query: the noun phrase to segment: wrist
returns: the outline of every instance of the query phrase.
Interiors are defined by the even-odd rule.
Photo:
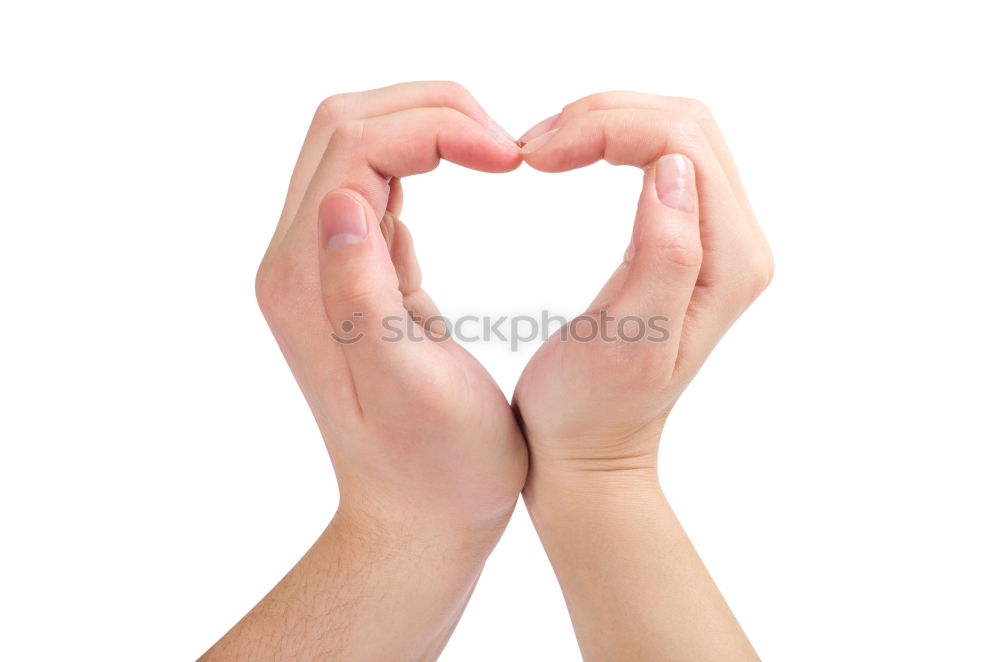
[[[570,429],[547,430],[545,426],[532,426],[530,421],[525,422],[527,429],[526,437],[530,453],[529,472],[529,482],[534,474],[547,480],[551,477],[572,477],[580,474],[601,473],[620,475],[633,475],[646,478],[656,475],[659,443],[665,421],[664,416],[630,426],[619,423],[609,427],[590,423],[586,425],[579,424]]]
[[[543,441],[529,436],[530,459],[528,475],[523,493],[529,509],[542,504],[565,505],[571,507],[574,503],[589,507],[602,505],[613,507],[620,502],[645,501],[660,495],[657,459],[660,434],[661,425],[648,426],[624,435],[577,435],[573,438]]]
[[[362,546],[390,551],[397,550],[434,550],[449,555],[455,554],[482,563],[495,546],[503,532],[509,519],[509,512],[504,516],[482,521],[457,518],[448,513],[425,511],[412,512],[402,508],[370,507],[360,507],[352,501],[342,500],[332,521],[330,527],[338,532],[339,539],[356,541]]]
[[[615,517],[624,512],[635,512],[662,508],[665,503],[655,462],[602,462],[598,466],[591,462],[552,462],[533,464],[523,494],[525,504],[537,527],[550,520],[598,521],[608,517]]]

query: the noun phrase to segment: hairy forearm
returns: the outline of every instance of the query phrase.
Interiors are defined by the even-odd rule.
[[[655,469],[632,472],[546,472],[543,468],[532,475],[525,491],[525,502],[562,587],[585,661],[594,662],[618,660],[647,661],[749,661],[758,659],[669,506],[657,482]]]
[[[203,660],[295,659],[300,660],[434,660],[441,652],[466,605],[495,537],[413,527],[384,527],[338,514],[319,539],[283,580],[217,644],[203,656]]]

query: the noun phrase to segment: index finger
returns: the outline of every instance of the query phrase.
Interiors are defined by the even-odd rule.
[[[338,126],[346,122],[393,113],[409,108],[428,107],[449,107],[463,113],[486,126],[499,135],[505,134],[469,92],[459,83],[448,81],[426,81],[422,82],[407,82],[376,89],[338,94],[327,98],[318,105],[290,179],[286,198],[273,240],[276,245],[286,231],[299,208],[306,190],[333,134]]]
[[[305,195],[302,211],[307,214],[325,193],[336,188],[350,188],[363,195],[380,218],[385,213],[391,180],[431,171],[443,159],[464,167],[485,172],[505,172],[515,169],[521,163],[521,154],[514,140],[503,139],[477,121],[458,111],[448,108],[415,108],[342,124],[333,134]]]

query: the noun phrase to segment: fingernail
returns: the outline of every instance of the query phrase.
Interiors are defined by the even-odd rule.
[[[522,154],[529,154],[543,147],[560,129],[556,128],[544,133],[526,142],[521,148]]]
[[[516,146],[517,142],[513,137],[496,122],[490,117],[487,122],[487,128],[492,133],[496,140],[505,146],[513,144]]]
[[[694,170],[690,161],[684,156],[677,154],[661,157],[656,164],[655,182],[657,194],[662,204],[673,209],[689,213],[695,210],[697,200],[694,182]]]
[[[358,243],[364,240],[368,231],[365,212],[358,200],[351,195],[344,193],[334,193],[324,198],[319,207],[319,219],[321,243],[328,251],[344,246]]]
[[[521,138],[517,141],[520,145],[524,145],[532,139],[550,130],[561,114],[556,114],[543,120],[524,133]]]

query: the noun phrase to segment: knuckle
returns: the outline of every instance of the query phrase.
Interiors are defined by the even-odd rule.
[[[673,130],[677,135],[686,139],[696,139],[702,135],[702,126],[697,117],[688,112],[683,112],[675,115],[671,118],[671,123]]]
[[[633,97],[634,93],[624,90],[608,90],[587,95],[570,104],[570,106],[581,110],[604,109],[608,109],[625,106]]]
[[[361,142],[364,134],[365,125],[364,120],[356,119],[346,121],[342,122],[336,126],[331,135],[329,142],[329,146],[331,150],[347,148],[355,146]]]
[[[294,299],[294,294],[297,289],[296,284],[300,279],[299,267],[284,256],[278,256],[269,261],[262,262],[258,269],[255,280],[255,293],[258,305],[265,317],[270,321],[278,321]]]
[[[672,228],[657,235],[650,242],[655,258],[665,265],[672,265],[687,268],[697,268],[701,266],[703,257],[703,250],[698,235],[685,228]]]
[[[453,80],[445,80],[437,83],[440,89],[442,96],[447,100],[454,102],[459,102],[468,100],[472,98],[471,94],[465,86]]]
[[[680,100],[685,110],[686,114],[692,118],[698,126],[702,133],[711,132],[718,132],[718,125],[712,112],[707,104],[697,99],[684,98]]]
[[[683,98],[670,98],[671,102],[665,112],[670,128],[670,132],[681,138],[698,142],[702,140],[705,134],[705,127],[712,126],[714,120],[707,106],[698,100]]]
[[[767,289],[773,279],[774,273],[774,261],[769,249],[767,249],[757,254],[748,267],[747,272],[747,283],[748,293],[751,300],[756,298]]]
[[[274,291],[274,285],[273,278],[269,269],[262,264],[258,269],[255,280],[255,294],[259,307],[266,317],[268,316],[276,299]]]
[[[607,100],[611,93],[609,92],[600,92],[587,95],[563,107],[563,113],[577,111],[582,112],[588,110],[603,107],[603,103]]]
[[[560,114],[565,118],[584,114],[591,111],[596,111],[613,109],[621,105],[621,95],[625,93],[618,91],[603,91],[585,96],[564,106],[561,110]]]
[[[680,98],[678,100],[687,113],[699,118],[711,117],[711,112],[707,104],[697,99],[689,98]]]
[[[328,97],[319,104],[314,114],[313,125],[318,128],[324,128],[332,131],[345,116],[346,95],[342,94],[332,96]]]
[[[359,283],[350,287],[341,287],[329,289],[324,288],[322,295],[324,306],[327,311],[338,311],[338,315],[348,319],[353,318],[355,313],[363,314],[373,308],[373,298],[371,289]]]

